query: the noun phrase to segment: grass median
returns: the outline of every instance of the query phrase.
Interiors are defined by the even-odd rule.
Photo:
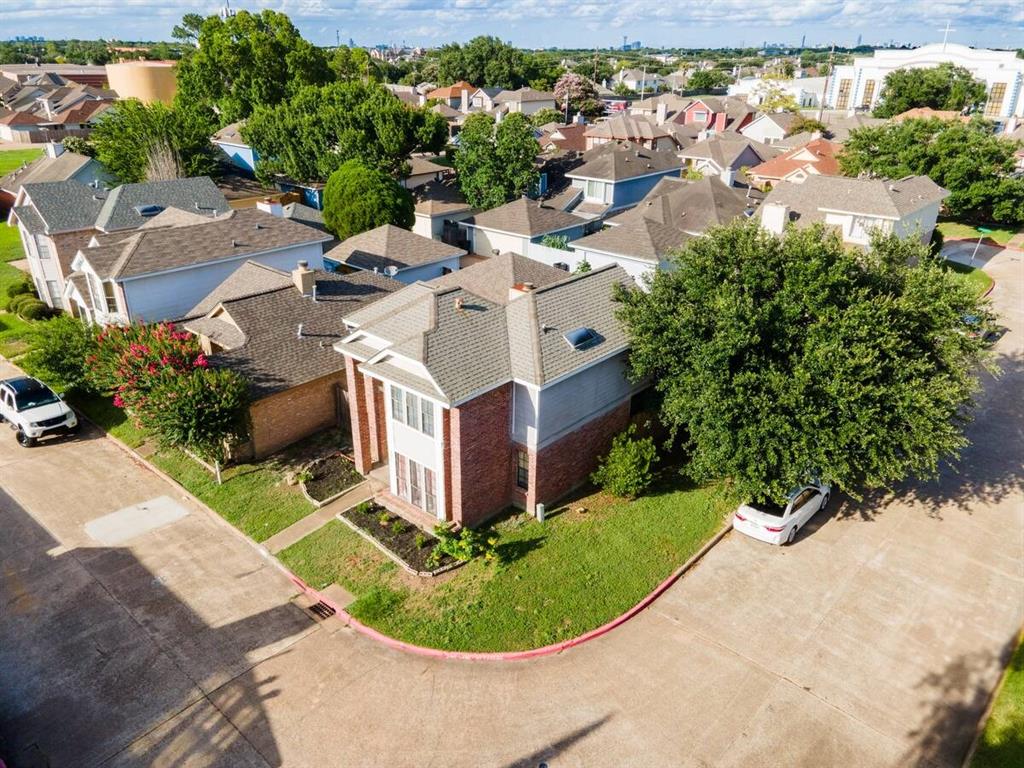
[[[604,624],[636,604],[721,529],[730,506],[716,487],[692,487],[676,471],[666,471],[646,496],[633,501],[618,500],[601,492],[587,493],[552,511],[543,524],[521,514],[510,515],[482,529],[484,534],[498,533],[499,564],[488,564],[479,558],[438,579],[424,579],[408,574],[341,522],[334,521],[278,554],[282,561],[315,589],[337,582],[358,598],[348,609],[360,620],[393,637],[428,647],[465,651],[507,651],[529,649],[569,639]]]

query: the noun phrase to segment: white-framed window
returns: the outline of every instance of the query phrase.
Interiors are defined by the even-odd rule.
[[[40,260],[51,258],[52,254],[51,246],[48,238],[43,235],[36,235],[36,243],[38,256]]]
[[[421,421],[421,431],[425,434],[432,437],[434,436],[434,404],[426,399],[420,399]]]
[[[423,503],[421,479],[421,467],[414,461],[410,459],[408,462],[409,468],[409,485],[410,489],[409,498],[410,503],[419,508],[423,508]]]
[[[400,454],[396,453],[394,455],[396,467],[396,491],[398,496],[402,498],[406,498],[408,494],[408,466],[406,458]]]
[[[414,429],[418,428],[419,420],[419,398],[414,394],[410,392],[405,392],[405,423]]]
[[[58,282],[54,280],[47,280],[46,282],[47,294],[49,295],[51,302],[58,305],[60,304],[61,294],[59,287]]]
[[[586,183],[585,196],[589,199],[603,201],[604,191],[604,182],[595,180],[587,180]]]
[[[105,305],[104,290],[98,278],[92,272],[87,272],[87,281],[93,304],[96,309],[102,311]]]
[[[394,419],[400,422],[404,422],[404,409],[403,390],[395,386],[390,386],[392,413]]]
[[[109,313],[117,313],[117,307],[115,286],[112,281],[103,281],[104,298],[108,314]]]
[[[436,498],[436,482],[435,473],[424,466],[423,472],[424,480],[424,498],[425,502],[424,507],[425,511],[431,514],[436,514],[437,499]]]

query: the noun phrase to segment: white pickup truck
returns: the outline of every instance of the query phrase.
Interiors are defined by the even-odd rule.
[[[79,424],[76,414],[59,396],[37,379],[23,376],[0,381],[0,422],[6,421],[15,432],[18,443],[24,447],[31,447],[39,438],[49,435],[71,433],[77,431]]]

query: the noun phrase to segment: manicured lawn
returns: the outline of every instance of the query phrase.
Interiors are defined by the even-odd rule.
[[[151,461],[236,527],[256,541],[264,541],[314,511],[314,507],[302,495],[297,486],[289,486],[283,481],[284,468],[273,459],[254,464],[233,465],[222,472],[223,484],[218,486],[213,475],[188,456],[176,450],[163,450],[150,457]]]
[[[11,359],[24,352],[29,348],[28,336],[30,335],[32,324],[10,313],[0,311],[0,355],[6,358]],[[6,300],[6,294],[0,293],[0,297]]]
[[[974,224],[949,221],[942,221],[936,225],[946,239],[976,239],[981,236]],[[990,240],[1000,245],[1006,245],[1016,232],[1014,228],[1000,227],[996,225],[982,224],[984,228],[992,230],[991,234],[985,235],[986,239]]]
[[[979,267],[973,267],[956,262],[947,260],[945,264],[947,268],[958,274],[963,276],[964,281],[975,289],[979,295],[983,294],[991,288],[993,281],[991,277]]]
[[[9,225],[5,222],[0,222],[0,265],[5,266],[7,262],[24,258],[24,251],[18,229],[16,226]]]
[[[75,395],[68,400],[73,405],[79,409],[91,420],[113,436],[130,447],[137,448],[145,441],[146,435],[144,431],[135,426],[133,422],[128,418],[123,410],[114,406],[110,397],[98,395]]]
[[[358,597],[349,610],[359,619],[392,636],[418,644],[446,649],[484,651],[515,650],[536,647],[577,636],[604,623],[633,606],[706,542],[722,526],[729,505],[716,488],[693,488],[674,472],[667,472],[646,497],[628,503],[597,492],[555,510],[544,524],[519,514],[498,521],[482,533],[498,532],[500,563],[488,566],[480,557],[448,576],[429,581],[408,575],[344,525],[336,520],[279,554],[283,562],[310,585],[320,589],[335,581]]]
[[[996,699],[992,713],[987,722],[976,752],[971,762],[971,768],[1015,768],[1024,765],[1024,643],[1019,643]]]
[[[38,148],[26,148],[28,149],[6,150],[0,150],[0,176],[5,175],[25,163],[34,160],[42,154],[42,149]]]

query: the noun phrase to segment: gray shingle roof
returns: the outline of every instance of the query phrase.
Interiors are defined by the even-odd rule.
[[[610,227],[571,243],[574,248],[593,250],[611,254],[627,256],[655,263],[693,237],[674,226],[647,218],[641,217],[630,220],[623,224]]]
[[[22,186],[48,233],[54,233],[92,228],[108,193],[71,180],[26,184]]]
[[[393,266],[400,270],[433,263],[466,254],[465,250],[414,233],[389,223],[346,239],[325,254],[326,258],[364,270],[383,269]]]
[[[627,349],[625,332],[614,315],[613,284],[634,285],[623,268],[613,265],[581,275],[562,275],[562,279],[508,299],[508,284],[492,284],[490,291],[496,299],[504,290],[504,301],[492,301],[451,282],[457,274],[470,285],[487,266],[485,262],[446,276],[443,280],[412,284],[375,305],[350,314],[345,321],[358,328],[352,342],[341,341],[336,348],[365,359],[368,345],[360,341],[364,333],[385,341],[386,347],[360,367],[455,405],[514,378],[542,385],[600,359]],[[561,334],[581,326],[594,329],[599,341],[587,349],[573,349]],[[402,357],[425,366],[426,375],[418,375],[388,360],[392,357]],[[381,366],[390,364],[392,375],[388,376]]]
[[[292,277],[288,273],[254,261],[246,261],[184,316],[188,318],[199,317],[208,313],[222,302],[246,297],[293,285]]]
[[[812,175],[799,184],[784,182],[775,186],[765,199],[765,204],[773,203],[788,206],[800,226],[825,219],[824,210],[836,211],[894,219],[900,219],[946,197],[949,193],[926,176],[912,176],[896,181],[891,180]]]
[[[493,101],[496,103],[519,102],[555,101],[556,97],[553,93],[534,90],[527,85],[516,90],[503,90],[493,97]]]
[[[498,256],[489,257],[470,268],[462,269],[429,281],[429,285],[442,288],[459,287],[496,304],[507,304],[509,300],[509,287],[529,283],[536,287],[540,287],[562,280],[567,276],[565,272],[543,263],[515,253],[505,253]]]
[[[729,136],[715,135],[703,141],[697,142],[679,153],[680,158],[695,159],[710,159],[720,168],[724,169],[733,167],[745,150],[751,149],[762,162],[775,155],[766,145],[738,134],[730,134]]]
[[[13,193],[17,192],[22,185],[35,182],[64,181],[69,179],[90,163],[98,163],[92,158],[72,152],[64,152],[56,158],[52,158],[44,154],[26,166],[15,170],[0,178],[0,189]]]
[[[676,152],[669,150],[654,150],[629,142],[620,142],[616,141],[600,145],[586,152],[583,165],[575,168],[565,174],[569,178],[585,178],[618,181],[645,175],[680,169],[683,164]]]
[[[653,140],[670,135],[662,128],[644,116],[633,116],[621,114],[588,127],[585,133],[586,137],[599,138],[611,140]]]
[[[586,223],[584,219],[553,207],[544,202],[524,198],[520,198],[493,209],[475,215],[466,219],[462,223],[479,227],[523,236],[532,237],[571,228]]]
[[[659,181],[652,191],[634,207],[610,220],[620,225],[642,219],[649,219],[692,234],[700,234],[709,227],[728,223],[759,203],[762,196],[760,192],[729,187],[716,178],[706,178],[693,182],[669,177]]]
[[[358,306],[371,303],[402,287],[401,283],[374,273],[341,274],[318,271],[316,275],[317,300],[302,296],[291,283],[261,292],[219,302],[204,317],[187,321],[184,326],[190,331],[209,335],[225,349],[211,357],[211,364],[230,368],[247,377],[255,400],[343,369],[344,360],[331,345],[347,333],[342,317]],[[302,337],[297,334],[299,323],[304,329]],[[226,291],[223,283],[214,293]]]
[[[284,247],[331,240],[328,236],[304,225],[254,209],[243,209],[199,224],[140,229],[127,233],[101,234],[96,236],[97,246],[81,250],[84,257],[103,279],[131,277],[195,265],[210,261],[242,257]]]
[[[173,207],[188,211],[210,215],[227,213],[230,209],[225,197],[208,176],[183,179],[122,185],[112,190],[107,196],[95,221],[95,228],[108,232],[139,227],[146,219],[134,209],[139,206],[155,205],[165,208]]]

